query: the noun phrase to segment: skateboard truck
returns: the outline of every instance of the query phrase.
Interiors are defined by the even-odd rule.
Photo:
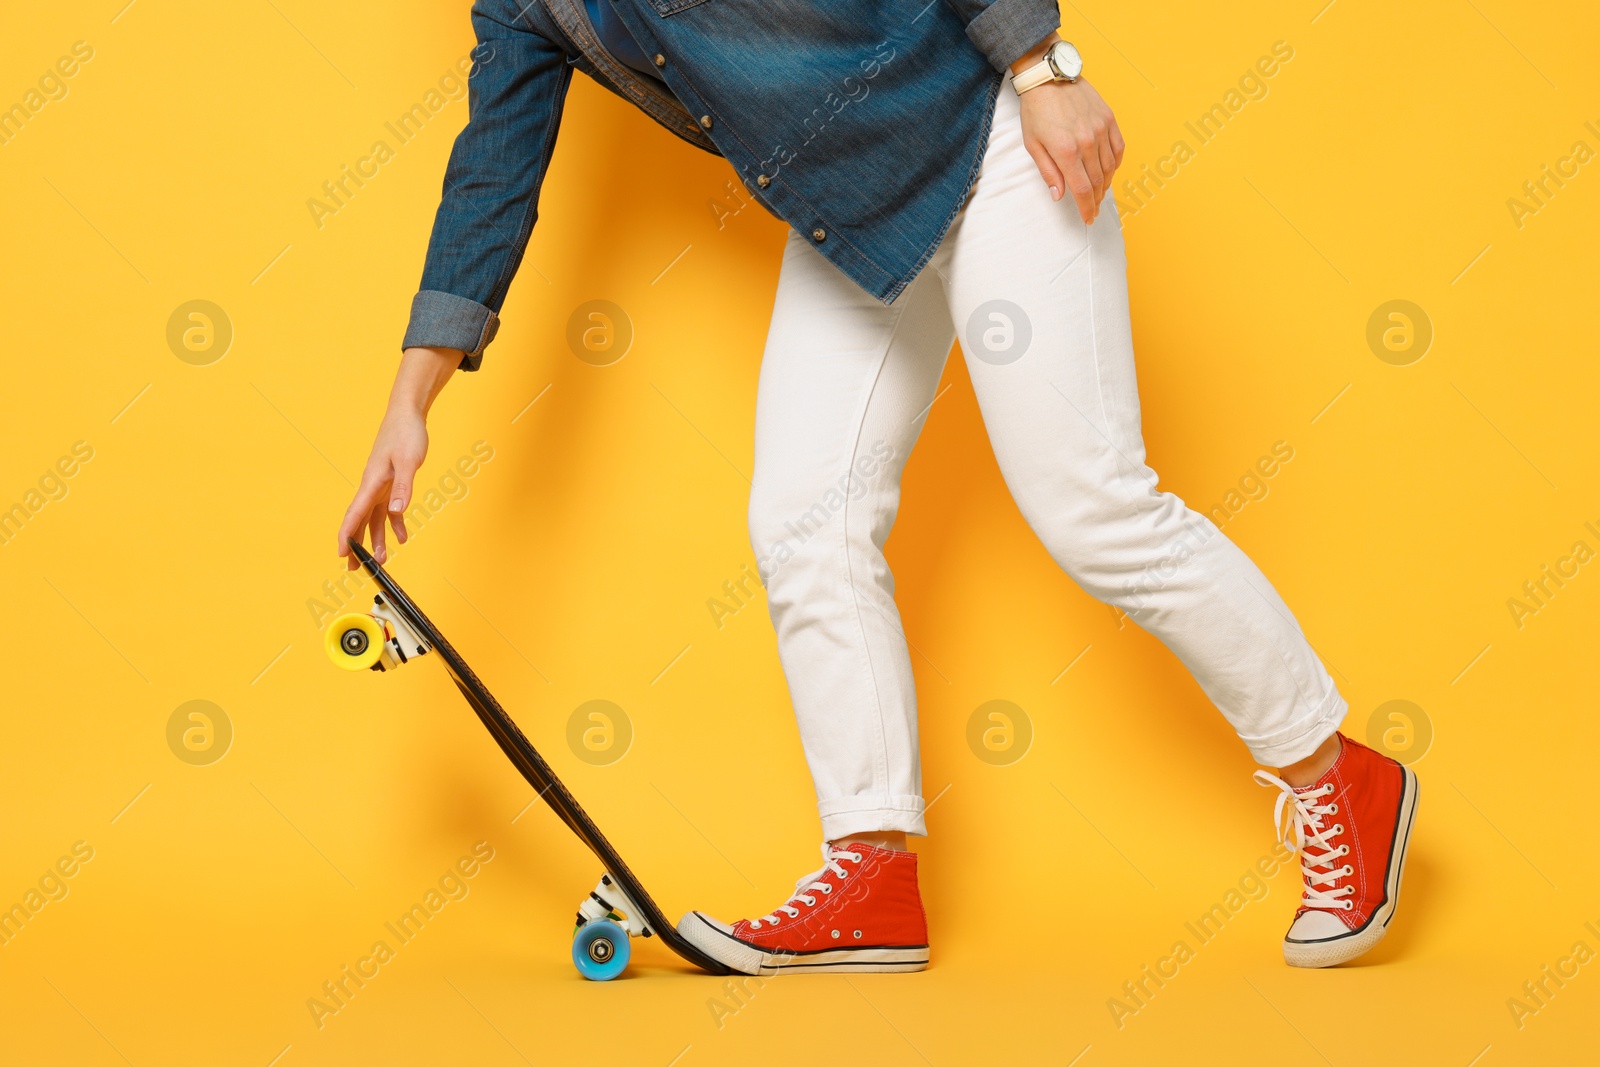
[[[652,932],[648,925],[641,917],[641,909],[631,901],[626,892],[607,875],[602,875],[600,882],[587,898],[580,904],[577,915],[577,923],[580,927],[588,922],[603,919],[609,919],[621,927],[631,936],[651,937]]]
[[[631,953],[629,937],[651,937],[653,932],[643,917],[644,912],[608,874],[603,874],[597,886],[578,907],[572,952],[573,961],[580,973],[593,980],[606,980],[624,971]]]
[[[338,666],[351,671],[368,669],[382,671],[396,668],[430,650],[430,643],[410,625],[402,615],[379,594],[374,596],[372,611],[365,613],[349,613],[334,619],[325,631],[326,651]]]

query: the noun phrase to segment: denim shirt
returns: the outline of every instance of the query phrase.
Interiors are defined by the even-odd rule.
[[[498,327],[498,315],[536,219],[539,193],[555,144],[573,67],[579,68],[688,142],[727,158],[755,200],[796,230],[867,293],[890,304],[934,253],[976,178],[1004,69],[1059,26],[1055,0],[610,0],[612,8],[662,76],[658,83],[605,52],[580,0],[477,0],[471,14],[478,43],[469,88],[470,119],[454,144],[404,345],[461,349],[463,370],[476,370]]]

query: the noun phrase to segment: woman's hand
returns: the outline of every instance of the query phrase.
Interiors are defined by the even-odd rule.
[[[1070,191],[1085,224],[1092,223],[1098,214],[1100,204],[1124,155],[1125,143],[1109,106],[1086,80],[1080,77],[1075,82],[1047,82],[1020,95],[1023,141],[1056,201]],[[1025,69],[1040,59],[1045,49],[1058,38],[1052,35],[1012,66],[1013,72]]]
[[[432,403],[462,359],[462,352],[453,349],[413,348],[405,351],[386,412],[357,492],[338,530],[338,554],[346,559],[349,570],[359,565],[348,544],[350,538],[362,539],[363,527],[369,532],[372,554],[381,563],[387,560],[385,518],[401,545],[409,539],[403,516],[411,501],[415,476],[429,449],[426,416]]]

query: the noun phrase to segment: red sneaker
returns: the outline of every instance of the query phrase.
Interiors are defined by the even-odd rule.
[[[782,972],[892,972],[925,970],[929,957],[926,919],[917,887],[917,854],[855,843],[848,851],[823,843],[824,867],[797,881],[795,894],[771,914],[729,926],[699,912],[688,912],[678,923],[678,933],[709,955],[740,973],[770,975]]]
[[[1283,843],[1300,850],[1304,880],[1304,897],[1282,945],[1285,961],[1295,967],[1324,967],[1344,962],[1366,953],[1382,939],[1394,914],[1417,805],[1418,785],[1414,772],[1399,763],[1341,735],[1341,751],[1330,769],[1311,786],[1295,788],[1265,770],[1254,773],[1258,783],[1280,788],[1273,820],[1283,833]]]

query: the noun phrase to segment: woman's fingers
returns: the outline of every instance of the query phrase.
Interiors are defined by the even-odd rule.
[[[1049,188],[1053,200],[1060,200],[1066,187],[1062,174],[1051,155],[1040,142],[1032,138],[1025,138],[1025,147],[1035,162],[1045,183]]]
[[[389,523],[393,530],[398,544],[405,544],[409,538],[409,534],[405,524],[405,514],[403,510],[390,510],[387,514]]]
[[[1093,214],[1097,215],[1099,202],[1103,194],[1107,178],[1102,166],[1096,137],[1093,132],[1083,133],[1074,146],[1074,155],[1079,161],[1089,181],[1091,188]]]
[[[386,562],[387,558],[386,544],[385,517],[384,509],[381,504],[374,506],[368,517],[368,526],[373,557],[380,563]]]
[[[346,544],[351,539],[361,540],[364,528],[374,556],[381,562],[387,559],[387,523],[393,530],[397,543],[404,544],[409,538],[404,515],[411,502],[415,476],[427,452],[427,433],[423,416],[419,411],[392,409],[385,417],[363,475],[363,480],[340,526],[338,554],[346,557],[349,570],[359,565]]]
[[[387,513],[389,522],[393,529],[398,543],[403,544],[409,539],[405,524],[405,513],[411,502],[415,475],[421,460],[399,455],[394,462],[394,474],[391,488],[388,494]]]
[[[350,539],[362,540],[364,530],[369,535],[375,556],[382,558],[378,550],[380,539],[372,534],[373,518],[377,518],[379,535],[388,496],[393,480],[393,462],[376,454],[369,462],[360,485],[340,527],[338,554],[347,558],[347,568],[353,570],[360,565],[347,546]]]
[[[1112,179],[1117,168],[1119,161],[1111,143],[1111,130],[1109,127],[1102,130],[1097,141],[1097,147],[1104,180],[1101,189],[1101,198],[1111,187]]]
[[[338,555],[347,558],[347,568],[353,570],[359,565],[349,549],[349,539],[355,538],[359,539],[376,503],[381,497],[385,484],[369,474],[363,481],[341,523],[338,535]]]
[[[1087,224],[1093,221],[1096,209],[1095,184],[1085,166],[1085,162],[1075,145],[1059,148],[1054,155],[1055,163],[1060,169],[1067,188],[1071,192],[1082,220]]]

